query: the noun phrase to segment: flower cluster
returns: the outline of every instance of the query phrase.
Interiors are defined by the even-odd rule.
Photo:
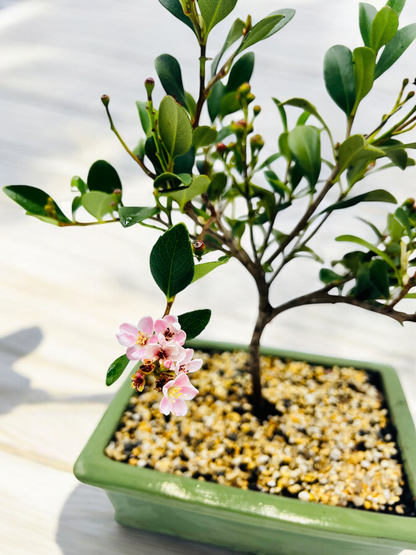
[[[173,414],[177,416],[185,416],[187,412],[186,400],[191,400],[198,394],[198,390],[189,381],[188,374],[195,372],[201,368],[203,362],[200,358],[193,360],[194,350],[183,347],[186,339],[186,333],[182,330],[177,317],[172,315],[168,315],[155,321],[150,317],[145,317],[140,320],[137,326],[130,324],[121,324],[119,332],[116,336],[120,344],[126,347],[126,354],[129,360],[136,361],[141,365],[132,377],[132,387],[141,392],[146,384],[146,377],[151,375],[155,377],[157,390],[163,392],[163,398],[160,404],[160,411],[165,415]]]

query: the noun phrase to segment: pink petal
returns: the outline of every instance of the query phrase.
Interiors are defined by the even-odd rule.
[[[160,346],[157,344],[147,344],[144,349],[144,355],[143,355],[146,360],[151,360],[155,359],[159,357],[160,350]]]
[[[180,387],[189,386],[190,384],[190,382],[188,376],[184,373],[180,373],[178,377],[174,379],[175,385],[175,387]]]
[[[203,360],[201,359],[196,359],[192,361],[187,365],[186,370],[187,372],[192,373],[197,371],[201,368],[203,364]]]
[[[171,380],[165,384],[163,388],[163,392],[164,396],[167,396],[168,392],[169,389],[174,385],[175,381],[176,380]]]
[[[148,336],[152,336],[154,329],[153,320],[149,315],[148,317],[144,317],[139,321],[138,328],[139,331]]]
[[[159,408],[161,413],[165,415],[169,415],[171,413],[172,407],[171,402],[165,397],[161,400]]]
[[[154,344],[158,343],[158,336],[156,335],[154,335],[150,337],[148,341],[148,344]]]
[[[164,320],[160,319],[157,319],[155,323],[155,332],[159,334],[163,334],[166,330],[168,326],[166,322]]]
[[[120,344],[125,347],[129,347],[133,346],[136,342],[137,338],[137,334],[136,332],[136,336],[134,336],[125,332],[120,333],[116,334],[117,339]]]
[[[183,365],[190,363],[194,355],[194,350],[189,348],[185,349],[185,351],[186,353],[184,358],[181,362],[182,366]]]
[[[130,334],[131,334],[136,337],[137,337],[138,333],[138,328],[134,325],[126,323],[125,323],[120,326],[120,332],[124,332]]]
[[[172,402],[172,413],[176,416],[185,416],[187,413],[188,409],[186,404],[184,400],[180,399],[176,399],[176,400]]]
[[[143,352],[143,348],[136,345],[129,347],[126,352],[126,355],[129,360],[140,360],[142,357]]]
[[[199,392],[194,386],[190,385],[189,386],[185,386],[181,387],[181,392],[184,399],[188,400],[192,400]]]
[[[173,315],[168,315],[164,317],[164,319],[167,323],[172,324],[176,324],[178,321],[178,317]],[[180,326],[179,327],[180,329]]]
[[[175,341],[176,341],[181,345],[183,345],[185,343],[186,337],[186,333],[182,330],[175,335]]]

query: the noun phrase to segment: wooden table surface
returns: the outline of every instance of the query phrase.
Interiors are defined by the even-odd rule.
[[[72,465],[118,387],[107,389],[104,382],[106,367],[121,352],[113,334],[121,321],[136,321],[143,315],[161,313],[163,300],[149,274],[148,257],[155,234],[150,230],[113,225],[79,229],[57,229],[25,216],[22,210],[0,194],[0,551],[2,555],[102,555],[116,553],[127,555],[185,554],[224,555],[227,551],[121,527],[114,522],[111,505],[102,491],[77,483],[72,474]],[[67,211],[70,205],[70,178],[78,174],[85,178],[90,164],[101,157],[116,165],[125,186],[127,203],[144,205],[151,200],[151,185],[111,135],[99,97],[109,93],[115,122],[130,145],[135,145],[141,132],[134,101],[144,99],[143,80],[154,73],[153,58],[167,50],[181,60],[186,87],[196,94],[197,50],[189,30],[171,18],[155,0],[28,0],[0,2],[0,122],[1,184],[29,184],[48,190]],[[344,117],[327,96],[322,82],[322,59],[327,48],[336,43],[358,46],[358,2],[347,0],[295,0],[284,7],[298,8],[296,19],[280,35],[256,48],[258,66],[252,84],[265,113],[258,119],[265,136],[274,140],[279,120],[269,97],[306,96],[334,123],[337,140],[344,134]],[[264,337],[264,344],[303,351],[378,361],[396,366],[413,413],[416,417],[415,326],[400,327],[397,323],[348,307],[323,307],[301,308],[285,314],[271,325]],[[245,343],[249,340],[256,309],[255,287],[233,261],[220,271],[223,281],[199,282],[177,301],[177,312],[212,307],[213,320],[204,337]],[[393,104],[403,77],[414,77],[414,52],[405,56],[390,75],[379,80],[371,100],[364,103],[356,129],[363,132],[376,126],[379,116]],[[332,239],[338,234],[350,231],[347,218],[359,232],[368,233],[355,216],[370,216],[377,224],[385,219],[386,205],[366,205],[330,221],[328,228],[316,238],[315,246],[328,262],[343,251]],[[276,302],[317,286],[318,265],[300,259],[293,271],[285,272],[272,293]],[[403,174],[398,170],[393,170],[366,183],[366,189],[386,187],[401,200],[415,195],[415,169]],[[250,7],[257,18],[278,8],[273,0],[239,0],[238,15],[245,17]],[[222,24],[212,38],[210,53],[218,51],[225,28]],[[416,20],[416,9],[411,1],[403,15],[403,24]],[[281,224],[283,229],[291,224],[286,215]]]

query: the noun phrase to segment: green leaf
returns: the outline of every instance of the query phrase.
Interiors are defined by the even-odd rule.
[[[386,5],[393,9],[397,14],[399,16],[404,8],[406,3],[406,0],[388,0],[387,4]]]
[[[370,279],[372,283],[380,292],[383,297],[387,300],[390,298],[389,282],[388,273],[388,267],[384,261],[377,259],[371,262],[369,267],[369,271]]]
[[[398,29],[399,21],[398,16],[394,10],[387,6],[385,6],[378,12],[373,21],[370,36],[370,46],[374,51],[376,55],[382,46],[386,45],[395,35]]]
[[[194,276],[192,282],[195,282],[204,277],[211,272],[217,268],[229,262],[229,258],[228,258],[214,262],[211,262],[195,265]]]
[[[157,151],[154,138],[155,137],[151,136],[145,141],[145,153],[147,157],[152,163],[157,174],[159,174],[163,172],[160,162],[157,155]]]
[[[327,285],[333,282],[337,282],[342,280],[345,276],[340,275],[331,270],[325,268],[320,270],[319,277],[322,282]]]
[[[378,229],[375,225],[365,219],[361,218],[357,218],[360,220],[370,227],[376,235],[379,240],[383,239],[383,235]]]
[[[192,181],[192,176],[188,174],[179,174],[179,175],[169,172],[165,172],[157,177],[154,182],[154,187],[157,188],[164,186],[169,182],[175,185],[182,185],[189,186]]]
[[[194,265],[192,249],[187,228],[181,223],[174,226],[164,233],[158,240],[152,250],[150,258],[150,265],[152,276],[159,287],[165,294],[168,300],[170,300],[183,290],[192,282],[194,274]]]
[[[416,23],[413,23],[399,30],[391,41],[387,44],[380,57],[375,70],[375,79],[377,79],[395,63],[402,55],[416,38]]]
[[[283,154],[279,152],[274,154],[270,156],[256,168],[256,172],[263,170],[261,169],[269,168],[273,162],[282,157]],[[285,133],[283,134],[287,135],[289,134]]]
[[[216,130],[208,126],[202,126],[195,129],[193,133],[193,145],[196,151],[198,148],[211,145],[216,142],[218,134]]]
[[[265,170],[264,174],[268,183],[271,185],[272,189],[282,197],[285,197],[286,193],[290,198],[291,192],[289,188],[288,188],[286,184],[279,179],[276,173],[271,170]]]
[[[186,103],[187,109],[192,120],[195,116],[196,108],[196,102],[193,96],[189,93],[185,91]]]
[[[395,149],[389,149],[385,150],[386,155],[393,163],[396,166],[403,170],[407,169],[408,161],[408,156],[406,151],[401,148]],[[380,149],[383,150],[385,149]]]
[[[71,181],[71,187],[78,189],[78,190],[81,194],[82,195],[89,191],[86,183],[78,176],[74,176]]]
[[[201,14],[206,26],[206,34],[207,36],[214,27],[231,13],[237,4],[237,0],[198,0],[198,2]]]
[[[102,221],[104,216],[117,210],[117,203],[114,207],[110,204],[117,201],[114,195],[101,192],[102,191],[92,191],[82,196],[82,204],[85,209],[94,217],[99,221]]]
[[[218,132],[217,141],[219,142],[221,142],[226,138],[233,134],[232,133],[231,126],[229,125],[224,127]]]
[[[177,175],[188,174],[192,174],[192,172],[195,160],[195,150],[192,146],[191,148],[185,155],[179,156],[175,159],[174,168],[174,173]]]
[[[284,27],[295,15],[295,10],[289,9],[283,9],[272,13],[255,25],[247,35],[240,49],[240,52],[248,48],[261,41],[268,39]]]
[[[190,149],[192,145],[192,136],[193,132],[190,120],[184,109],[171,96],[167,96],[161,101],[159,112],[159,129],[163,144],[165,147],[170,160],[174,160],[178,156],[185,155]]]
[[[184,23],[194,32],[194,28],[190,18],[185,15],[181,4],[179,0],[159,0],[160,3],[173,15],[177,18]]]
[[[344,235],[336,238],[336,241],[341,242],[349,242],[357,244],[364,247],[373,252],[382,258],[395,272],[398,278],[400,284],[401,282],[401,278],[396,266],[391,258],[384,252],[379,249],[375,246],[360,238],[352,235]]]
[[[151,208],[143,207],[119,207],[118,212],[120,217],[120,221],[123,227],[130,227],[160,213],[160,209],[156,207]]]
[[[325,55],[324,66],[324,75],[326,88],[329,94],[334,101],[346,114],[349,118],[355,102],[354,72],[352,54],[348,47],[337,45],[330,48]]]
[[[75,221],[75,218],[77,210],[82,206],[82,196],[78,196],[73,198],[71,209],[72,215],[73,220]]]
[[[149,117],[147,109],[147,103],[142,101],[136,101],[136,104],[138,111],[142,127],[143,130],[146,136],[146,137],[150,137],[152,135],[152,131]]]
[[[70,223],[70,220],[66,217],[53,199],[46,193],[38,188],[22,185],[12,185],[2,188],[6,195],[32,215],[40,218],[46,218],[49,220],[43,220],[49,223],[59,222],[62,223]]]
[[[216,75],[220,61],[221,61],[222,57],[229,47],[242,37],[246,24],[241,19],[237,19],[233,24],[224,44],[221,50],[218,54],[214,59],[211,66],[211,76],[213,77]]]
[[[396,209],[395,214],[394,214],[397,219],[402,225],[406,231],[410,239],[412,239],[413,238],[412,227],[410,223],[409,218],[407,214],[404,210],[404,209],[400,207]]]
[[[320,136],[318,131],[315,127],[309,126],[299,126],[290,131],[289,136],[289,147],[295,160],[300,166],[311,187],[314,187],[318,181],[321,169],[321,151]]]
[[[296,251],[295,257],[299,257],[301,256],[296,253],[300,253],[304,252],[308,254],[316,261],[320,263],[324,263],[324,260],[308,246],[303,246]]]
[[[371,30],[372,24],[374,19],[377,14],[377,9],[373,5],[365,3],[360,3],[359,18],[360,30],[364,43],[366,47],[370,47],[370,40]]]
[[[117,189],[122,189],[122,185],[117,172],[109,163],[103,160],[97,160],[91,167],[89,171],[87,180],[89,191],[100,191],[104,193],[111,194]]]
[[[202,310],[198,310],[180,315],[178,318],[181,328],[187,335],[186,339],[189,341],[199,336],[208,324],[211,318],[211,310],[206,309]]]
[[[302,98],[292,98],[280,104],[281,107],[288,105],[289,106],[297,107],[309,113],[317,119],[323,126],[329,135],[332,141],[332,136],[328,126],[315,107],[308,101]],[[276,99],[273,98],[274,102],[277,103]]]
[[[187,107],[187,100],[183,85],[181,69],[177,60],[172,55],[164,54],[155,59],[155,68],[166,94],[175,98],[182,106]]]
[[[121,376],[127,367],[130,361],[125,354],[121,356],[112,363],[107,372],[106,381],[106,386],[110,386],[118,380]]]
[[[232,92],[236,92],[239,87],[243,84],[249,82],[252,76],[254,68],[255,58],[255,54],[250,52],[241,57],[234,65],[231,71],[225,92],[228,93]]]
[[[217,117],[220,113],[221,101],[225,93],[226,86],[220,81],[215,84],[212,90],[210,95],[208,98],[208,110],[211,121],[214,122]]]
[[[361,47],[353,51],[354,74],[356,98],[352,113],[353,116],[355,114],[360,103],[369,93],[373,87],[375,66],[375,53],[371,48]]]
[[[361,161],[365,161],[369,162],[381,157],[385,156],[385,154],[382,150],[375,147],[368,143],[366,139],[361,135],[353,135],[341,144],[339,148],[338,158],[340,170],[339,171],[339,175],[353,165]]]
[[[222,173],[215,173],[211,179],[211,182],[207,191],[209,199],[214,202],[222,195],[226,187],[227,183],[227,178],[226,174]]]
[[[241,110],[241,105],[237,98],[237,93],[234,91],[224,95],[221,100],[220,111],[220,117],[223,118],[226,116]]]
[[[388,192],[384,190],[375,190],[370,192],[362,194],[352,198],[333,204],[321,212],[320,214],[327,212],[331,212],[336,210],[348,208],[356,205],[363,202],[384,202],[388,203],[397,204],[397,199]]]
[[[282,103],[277,99],[273,97],[272,99],[276,105],[279,111],[279,112],[283,126],[285,132],[288,132],[288,125],[286,112]]]
[[[187,203],[196,197],[198,197],[205,193],[208,189],[210,184],[210,180],[206,175],[202,175],[195,178],[191,185],[187,188],[181,191],[164,193],[169,197],[176,201],[179,205],[182,211]]]

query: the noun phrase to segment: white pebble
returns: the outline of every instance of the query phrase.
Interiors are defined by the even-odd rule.
[[[303,501],[309,501],[310,499],[310,495],[306,490],[302,491],[298,494],[298,498]]]
[[[361,462],[361,466],[366,469],[370,468],[371,464],[368,460],[364,460]]]

